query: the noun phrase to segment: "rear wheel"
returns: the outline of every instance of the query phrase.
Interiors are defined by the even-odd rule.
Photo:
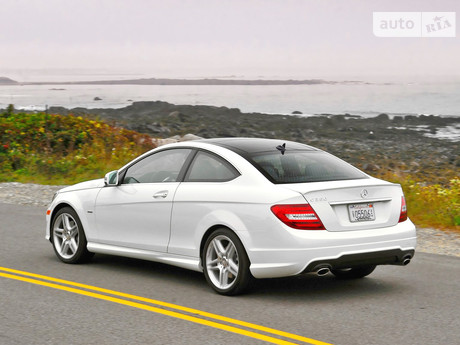
[[[247,287],[251,278],[249,267],[249,260],[242,244],[238,237],[231,231],[225,228],[222,228],[215,231],[210,235],[205,244],[203,249],[202,256],[203,265],[205,277],[209,285],[217,292],[224,295],[234,295],[243,292]]]
[[[54,250],[58,258],[65,263],[79,263],[89,259],[94,255],[87,250],[87,242],[80,219],[75,211],[69,207],[65,207],[59,210],[54,218],[52,225],[52,241]]]
[[[376,267],[375,265],[371,265],[367,266],[363,266],[351,268],[341,269],[334,269],[330,271],[338,278],[343,279],[357,279],[362,278],[372,273]]]

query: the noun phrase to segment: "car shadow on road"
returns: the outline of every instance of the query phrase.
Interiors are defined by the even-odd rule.
[[[204,277],[201,273],[161,263],[138,259],[123,257],[100,254],[96,254],[88,264],[94,268],[96,267],[106,272],[114,273],[118,275],[126,275],[130,276],[149,277],[157,279],[161,279],[171,284],[176,283],[178,284],[183,283],[194,286],[206,285]]]
[[[325,301],[331,301],[345,298],[350,299],[360,299],[367,296],[384,296],[408,288],[404,284],[379,278],[377,274],[373,277],[372,275],[362,279],[354,279],[350,280],[338,279],[330,273],[328,275],[320,277],[313,274],[307,274],[291,277],[284,278],[255,280],[252,285],[248,295],[253,298],[269,300],[281,298],[292,301],[309,299]]]
[[[349,299],[382,296],[410,288],[404,281],[382,278],[379,273],[380,266],[371,276],[361,279],[349,280],[337,279],[331,274],[320,277],[313,274],[305,274],[286,278],[264,279],[254,279],[251,283],[249,290],[239,297],[245,299],[259,299],[263,300],[282,299],[292,301],[310,299],[327,301],[345,298]],[[93,259],[90,265],[105,274],[115,274],[134,280],[136,276],[151,279],[159,279],[172,287],[192,290],[196,293],[214,293],[207,284],[202,273],[197,272],[156,262],[98,254]]]

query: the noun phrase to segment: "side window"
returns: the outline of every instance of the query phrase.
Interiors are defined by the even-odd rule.
[[[185,180],[189,182],[224,182],[229,181],[239,176],[238,171],[229,163],[223,159],[215,155],[201,151],[199,151],[195,157],[186,176]]]
[[[159,152],[151,155],[145,158],[128,168],[123,180],[123,184],[136,183],[147,183],[170,182],[176,182],[183,165],[191,151],[190,149],[173,149]]]

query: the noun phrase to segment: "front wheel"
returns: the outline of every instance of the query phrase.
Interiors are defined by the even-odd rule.
[[[80,219],[75,211],[69,207],[65,207],[57,212],[52,223],[52,241],[54,250],[58,258],[65,263],[79,263],[87,260],[94,255],[87,250],[87,242]]]
[[[367,276],[373,272],[376,267],[375,265],[369,265],[367,266],[363,266],[351,268],[343,269],[334,269],[330,271],[338,278],[343,279],[358,279]]]
[[[234,295],[243,292],[247,287],[251,278],[249,267],[249,260],[245,250],[239,238],[231,231],[225,228],[221,228],[213,232],[206,241],[203,249],[202,256],[203,265],[205,277],[209,285],[217,292],[224,295]]]

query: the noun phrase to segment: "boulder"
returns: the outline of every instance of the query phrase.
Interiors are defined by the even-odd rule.
[[[368,139],[375,139],[376,137],[373,131],[371,130],[367,136]]]
[[[380,166],[379,166],[375,164],[369,163],[365,163],[362,167],[362,169],[366,172],[375,172],[380,170]]]
[[[188,141],[195,140],[203,139],[202,137],[192,134],[189,133],[185,135],[179,139],[180,142],[184,141]]]
[[[177,143],[178,141],[177,139],[169,138],[164,139],[158,138],[154,139],[152,139],[152,142],[158,146],[162,146],[168,144]]]
[[[382,113],[378,115],[375,119],[376,121],[381,122],[386,122],[390,120],[389,115],[385,113]]]
[[[168,134],[172,131],[167,127],[165,127],[158,123],[154,123],[143,126],[145,131],[146,129],[149,133],[158,134]]]

